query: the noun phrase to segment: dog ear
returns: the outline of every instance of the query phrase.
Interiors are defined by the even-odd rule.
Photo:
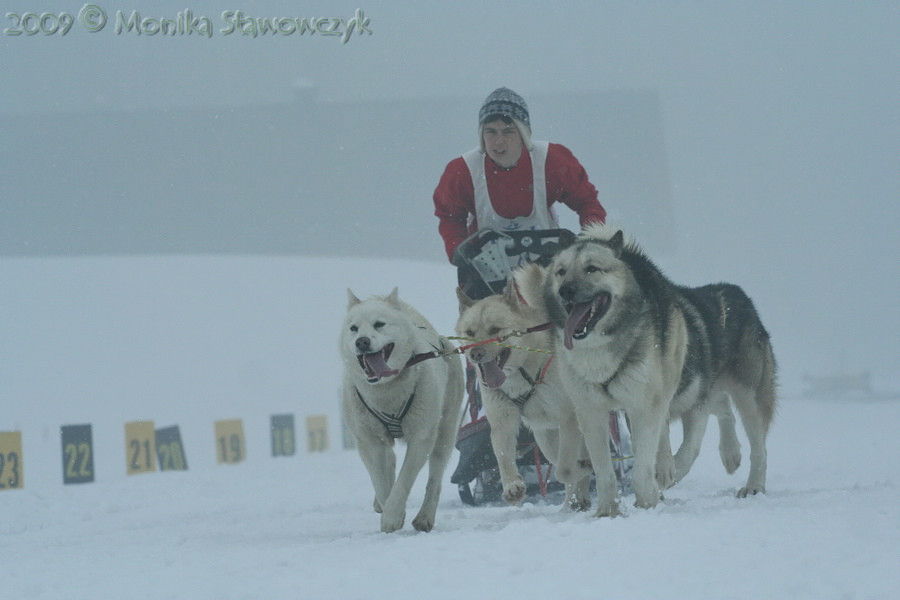
[[[540,301],[546,268],[534,263],[529,263],[513,270],[513,277],[518,289],[519,293],[526,304],[536,308],[541,306]]]
[[[353,292],[350,288],[347,289],[348,299],[348,309],[360,303],[361,301]]]
[[[514,277],[511,277],[508,281],[504,289],[503,298],[507,305],[514,309],[519,309],[520,297]]]
[[[617,258],[621,256],[624,245],[624,235],[622,231],[618,230],[611,238],[608,243]]]
[[[385,298],[387,302],[393,306],[399,306],[398,291],[398,287],[394,287],[390,294]]]
[[[564,229],[560,231],[558,246],[560,250],[567,248],[575,242],[577,238],[575,234],[567,229]]]
[[[456,292],[459,303],[459,309],[460,315],[467,309],[475,304],[475,301],[470,298],[463,290],[461,287],[457,287]]]

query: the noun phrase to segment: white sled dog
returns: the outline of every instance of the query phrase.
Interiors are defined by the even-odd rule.
[[[342,396],[342,409],[345,422],[356,439],[358,450],[375,489],[375,511],[381,513],[381,531],[394,532],[404,526],[406,503],[412,486],[427,461],[429,466],[424,503],[412,523],[417,531],[429,531],[433,528],[444,472],[451,455],[462,404],[464,385],[462,366],[458,355],[443,353],[454,348],[449,341],[439,335],[420,313],[399,299],[396,287],[389,295],[361,301],[348,289],[348,307],[340,339],[340,349],[344,365]],[[395,439],[403,439],[407,447],[401,468],[396,473]]]
[[[566,484],[566,506],[574,510],[587,510],[590,506],[589,488],[590,470],[586,451],[572,403],[564,393],[552,352],[553,335],[548,329],[535,331],[510,339],[511,344],[550,351],[541,353],[522,349],[512,349],[493,342],[469,346],[465,353],[470,362],[475,365],[485,412],[491,427],[491,443],[497,462],[503,488],[502,497],[508,504],[518,504],[525,497],[526,485],[516,465],[518,432],[522,421],[531,429],[540,448],[556,469],[556,479]],[[506,336],[514,332],[523,332],[547,322],[547,316],[520,300],[512,282],[502,294],[473,301],[458,287],[457,293],[460,304],[460,316],[456,328],[458,336],[483,341]]]
[[[562,339],[557,356],[562,378],[575,407],[597,480],[598,501],[597,516],[615,516],[619,511],[605,423],[609,410],[625,409],[630,421],[634,454],[633,484],[637,507],[654,507],[660,498],[659,486],[667,487],[685,476],[698,455],[709,415],[716,414],[720,427],[720,455],[727,472],[735,472],[740,462],[740,444],[737,440],[730,400],[737,406],[751,447],[749,477],[738,497],[764,492],[767,466],[766,437],[775,412],[775,361],[769,337],[749,297],[737,286],[722,283],[693,289],[671,283],[634,243],[625,243],[623,232],[600,225],[588,226],[570,246],[560,250],[546,269],[529,265],[519,279],[526,299],[541,295]],[[682,419],[685,439],[673,460],[668,432],[668,419]]]

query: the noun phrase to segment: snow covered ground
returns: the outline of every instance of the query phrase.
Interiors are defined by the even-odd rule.
[[[324,259],[191,257],[187,258],[0,259],[0,431],[22,431],[25,489],[0,492],[0,597],[20,599],[327,599],[426,598],[431,600],[493,598],[699,598],[896,599],[900,588],[900,439],[896,434],[900,402],[891,398],[865,401],[784,396],[769,441],[768,495],[740,500],[733,495],[746,478],[748,459],[732,477],[719,465],[715,424],[692,472],[654,510],[637,510],[625,498],[626,517],[601,521],[584,514],[566,514],[548,502],[472,508],[461,504],[448,476],[434,532],[381,534],[368,478],[355,452],[341,449],[337,404],[339,363],[335,341],[349,284],[359,296],[387,292],[386,280],[444,331],[451,332],[456,313],[452,269],[446,265]],[[190,470],[126,476],[123,422],[145,419],[180,427]],[[302,435],[297,456],[270,458],[268,416],[293,412],[301,434],[306,414],[329,417],[330,450],[305,454]],[[63,486],[59,425],[93,424],[96,482]],[[216,465],[213,421],[243,418],[247,444],[247,460],[237,465]],[[407,511],[413,515],[425,491],[417,485]]]

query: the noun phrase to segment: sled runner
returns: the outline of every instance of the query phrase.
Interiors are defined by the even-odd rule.
[[[515,267],[529,262],[546,263],[562,247],[575,238],[574,233],[564,229],[503,232],[484,228],[466,239],[456,250],[453,262],[458,268],[459,286],[470,299],[475,300],[502,293]],[[490,438],[491,429],[483,410],[479,385],[473,365],[466,362],[466,408],[457,436],[456,447],[460,454],[459,463],[450,480],[458,486],[460,498],[464,503],[472,505],[500,502],[502,493],[499,471]],[[553,468],[538,446],[531,431],[523,425],[519,430],[516,464],[526,485],[526,497],[559,496],[561,503],[564,498],[564,486],[553,478]],[[610,445],[615,464],[620,493],[625,494],[630,491],[631,447],[629,430],[623,413],[610,413]]]

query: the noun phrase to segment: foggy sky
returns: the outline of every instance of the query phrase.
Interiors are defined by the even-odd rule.
[[[661,265],[674,280],[690,284],[726,279],[740,284],[752,295],[793,371],[816,373],[842,370],[897,374],[900,324],[897,271],[900,182],[898,105],[900,11],[896,2],[692,2],[444,3],[396,2],[325,3],[180,1],[176,2],[99,2],[113,20],[116,11],[171,18],[187,8],[214,21],[212,37],[115,34],[112,22],[103,32],[89,33],[76,24],[66,36],[0,36],[0,114],[26,120],[51,112],[218,106],[266,105],[290,100],[298,87],[314,85],[314,95],[325,101],[427,98],[481,99],[500,84],[511,87],[526,97],[547,92],[653,89],[661,98],[678,253]],[[353,17],[358,7],[370,20],[371,35],[353,35],[344,44],[338,37],[257,37],[220,34],[222,10],[240,10],[252,16]],[[396,161],[430,139],[457,135],[462,152],[475,143],[460,136],[474,130],[475,100],[472,123],[416,120],[385,141],[383,161]],[[4,12],[65,11],[76,14],[82,2],[3,2]],[[543,131],[536,120],[535,136],[565,143],[565,130]],[[572,130],[591,128],[591,114],[571,114]],[[629,226],[628,207],[607,206],[616,221]],[[9,185],[16,177],[0,168]],[[422,202],[430,202],[430,190],[424,190]]]

